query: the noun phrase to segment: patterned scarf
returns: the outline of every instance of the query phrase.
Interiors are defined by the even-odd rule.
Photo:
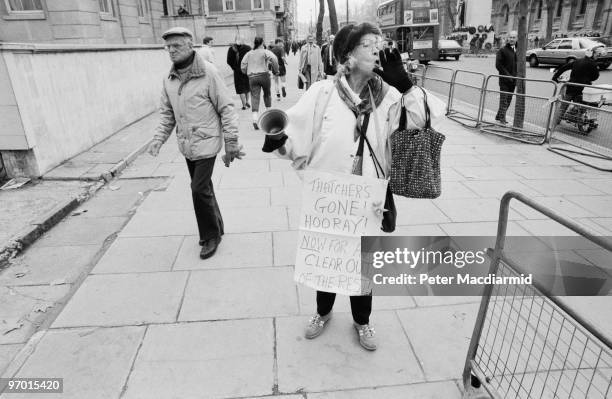
[[[376,106],[379,106],[387,93],[389,86],[377,74],[370,79],[359,95],[360,102],[355,98],[355,94],[348,85],[345,77],[336,75],[335,83],[339,96],[356,117],[356,124],[354,134],[354,141],[358,140],[360,136],[360,116],[371,113],[373,110],[370,93],[371,92]]]

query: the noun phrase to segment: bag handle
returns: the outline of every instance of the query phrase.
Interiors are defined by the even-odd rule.
[[[426,120],[425,129],[430,129],[431,127],[430,109],[429,108],[427,98],[427,94],[425,90],[421,87],[417,86],[423,92],[424,100],[424,105]]]
[[[404,97],[402,94],[401,100],[400,107],[401,105],[401,110],[399,124],[398,129],[402,130],[406,130],[407,120],[407,112],[404,105]]]

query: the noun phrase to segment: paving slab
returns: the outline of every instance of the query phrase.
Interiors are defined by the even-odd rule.
[[[534,197],[536,196],[530,198],[541,205],[560,214],[567,218],[582,218],[599,216],[596,214],[602,212],[597,208],[593,208],[591,212],[586,206],[581,206],[575,201],[570,200],[571,197],[551,196],[547,197]],[[536,210],[522,203],[518,202],[511,204],[512,209],[516,210],[527,219],[538,219],[549,218]]]
[[[152,237],[175,236],[182,236],[198,234],[197,225],[193,209],[182,211],[137,211],[124,228],[119,232],[119,237]]]
[[[26,342],[31,335],[39,329],[46,317],[47,312],[62,305],[62,302],[70,290],[70,285],[41,286],[9,287],[0,287],[0,302],[2,306],[0,309],[0,344],[9,344],[22,343]]]
[[[609,195],[612,194],[612,179],[607,180],[597,179],[582,179],[581,182],[582,183],[598,191]],[[584,192],[583,195],[590,195],[586,192]]]
[[[88,268],[89,264],[100,249],[99,245],[65,246],[44,247],[38,242],[32,245],[26,252],[10,261],[10,266],[0,273],[0,285],[9,286],[43,285],[73,283]]]
[[[456,383],[452,381],[444,381],[446,382],[421,383],[389,387],[379,387],[367,389],[338,391],[308,394],[308,399],[459,399],[463,396]]]
[[[490,180],[515,180],[519,179],[519,176],[511,172],[508,168],[499,166],[487,166],[475,167],[461,166],[457,166],[453,168],[467,179]]]
[[[607,218],[612,217],[612,199],[608,196],[571,196],[569,195],[565,197],[582,208],[589,210],[592,215],[598,217]],[[583,217],[589,215],[575,215],[572,217]]]
[[[272,319],[260,319],[150,326],[145,337],[127,384],[127,389],[123,398],[127,399],[138,398],[227,398],[251,396],[271,395],[274,382],[274,328]]]
[[[186,290],[179,317],[179,321],[193,321],[267,317],[282,315],[294,315],[298,312],[295,286],[293,282],[293,269],[287,267],[271,268],[196,271],[192,272]]]
[[[397,218],[396,222],[398,226],[426,224],[434,224],[450,222],[451,220],[445,213],[430,200],[409,199],[405,198],[395,197],[395,203],[397,211]],[[449,200],[453,202],[457,200]]]
[[[465,166],[487,166],[487,162],[481,159],[481,157],[477,157],[471,154],[443,154],[440,161],[442,166],[446,167]]]
[[[73,213],[74,214],[80,213],[81,218],[89,218],[114,217],[128,216],[130,212],[134,211],[138,202],[144,198],[144,194],[124,194],[117,191],[113,192],[108,191],[105,196],[97,196],[89,200],[77,208]]]
[[[432,224],[430,225],[427,224],[423,225],[416,225],[412,226],[408,225],[404,226],[396,226],[396,230],[392,233],[388,234],[395,236],[439,236],[446,235],[444,231],[438,225]]]
[[[444,232],[442,235],[456,236],[488,236],[493,238],[496,237],[498,224],[497,222],[465,222],[463,223],[444,223],[439,225]],[[508,222],[506,234],[509,236],[527,236],[531,235],[529,232],[522,228],[514,221]]]
[[[397,311],[403,326],[406,331],[418,358],[425,372],[428,381],[451,379],[460,379],[462,373],[469,344],[474,326],[479,305],[475,303],[449,306],[420,308]]]
[[[16,355],[24,345],[22,344],[9,344],[7,345],[0,345],[0,375],[2,375],[4,371],[8,366]]]
[[[298,233],[297,229],[292,231],[273,232],[273,242],[274,264],[276,266],[295,265],[298,239]]]
[[[271,233],[247,233],[243,234],[225,234],[214,256],[205,260],[199,258],[200,248],[198,236],[188,236],[184,239],[174,265],[173,270],[199,270],[222,269],[253,267],[267,267],[272,266],[273,262],[272,239]]]
[[[455,199],[451,200],[441,199],[434,200],[435,205],[447,216],[449,220],[442,221],[437,223],[451,222],[477,222],[494,221],[498,220],[499,214],[499,200],[490,198],[482,198],[480,199]],[[509,220],[519,220],[524,218],[522,216],[511,209],[509,215]]]
[[[463,181],[467,179],[467,178],[451,167],[441,167],[441,176],[442,184],[443,186],[445,182],[454,181]]]
[[[220,207],[223,213],[228,212],[233,212],[233,209],[237,208],[256,207],[266,207],[270,205],[270,191],[266,188],[254,188],[252,189],[223,189],[215,190],[215,194]]]
[[[521,182],[525,185],[530,187],[540,193],[540,196],[557,196],[580,195],[601,195],[605,193],[596,187],[597,185],[590,186],[584,182],[568,179],[535,180],[528,180],[526,179]],[[597,180],[602,184],[601,180]]]
[[[476,193],[478,197],[485,198],[494,198],[498,200],[508,191],[515,191],[521,193],[530,197],[535,196],[542,195],[540,192],[535,190],[524,183],[524,181],[512,180],[473,180],[462,182],[467,188]]]
[[[283,186],[283,181],[282,172],[246,172],[244,173],[227,175],[222,177],[219,187],[220,189],[239,188],[250,188],[273,187]]]
[[[97,264],[92,273],[96,274],[113,273],[136,273],[162,271],[170,271],[183,241],[183,237],[179,236],[172,236],[170,237],[124,238],[117,238]]]
[[[466,198],[478,198],[479,196],[478,192],[472,190],[462,182],[446,181],[442,185],[442,189],[441,194],[439,198],[443,199]]]
[[[172,322],[176,319],[188,274],[184,272],[165,273],[122,274],[106,275],[92,275],[86,279],[55,321],[52,326],[54,328],[84,326],[106,326],[135,325],[149,323]]]
[[[119,232],[127,220],[126,217],[83,218],[79,216],[70,216],[46,233],[40,241],[40,246],[94,245],[101,244],[111,235]]]
[[[278,385],[280,392],[312,392],[375,387],[373,386],[408,384],[424,381],[424,377],[396,315],[393,311],[373,313],[372,322],[376,329],[379,346],[375,352],[368,352],[359,345],[357,334],[353,326],[350,314],[342,313],[336,314],[324,333],[314,340],[308,340],[303,337],[305,322],[304,317],[289,317],[277,318],[276,324],[277,338]]]
[[[291,185],[293,186],[275,187],[271,187],[271,204],[274,206],[281,206],[294,205],[301,206],[302,198],[302,185]]]
[[[237,208],[223,215],[226,233],[241,233],[256,232],[283,231],[289,228],[287,218],[286,207],[272,206],[270,207],[265,207]]]
[[[146,328],[132,326],[116,328],[97,328],[62,330],[54,330],[47,332],[16,376],[21,377],[64,377],[63,394],[44,394],[45,398],[106,399],[119,397],[140,343]],[[24,394],[13,394],[2,396],[8,398],[24,398]]]

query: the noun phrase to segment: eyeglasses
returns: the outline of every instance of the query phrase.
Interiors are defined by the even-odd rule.
[[[382,50],[384,42],[380,39],[368,39],[370,40],[365,40],[358,43],[365,49],[374,48],[378,50]]]
[[[185,46],[184,44],[174,43],[172,44],[168,44],[163,47],[168,51],[171,49],[173,49],[177,50]]]

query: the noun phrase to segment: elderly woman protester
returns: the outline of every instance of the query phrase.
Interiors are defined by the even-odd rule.
[[[289,121],[284,134],[267,136],[262,149],[265,153],[274,151],[282,158],[293,160],[293,166],[297,169],[310,168],[328,172],[349,174],[361,172],[364,177],[379,177],[373,161],[368,155],[369,150],[365,147],[361,168],[354,166],[354,160],[360,136],[363,131],[374,154],[381,164],[386,175],[389,170],[391,161],[389,135],[398,127],[401,108],[402,92],[408,116],[413,127],[424,126],[425,120],[422,99],[418,101],[420,90],[410,90],[412,85],[398,52],[393,57],[382,64],[384,70],[378,69],[376,65],[383,42],[378,28],[370,23],[345,25],[336,35],[333,45],[333,53],[338,65],[338,71],[333,80],[324,80],[314,84],[287,113]],[[377,346],[374,330],[370,324],[372,296],[350,296],[351,309],[360,344],[367,350],[375,350]],[[336,293],[316,291],[317,310],[306,327],[305,338],[312,339],[321,334],[330,319]],[[442,114],[431,105],[431,98],[428,102],[432,111],[432,122]]]
[[[269,50],[263,48],[263,38],[257,36],[254,40],[254,48],[245,55],[241,63],[241,70],[248,75],[249,79],[250,89],[252,96],[252,112],[254,129],[258,131],[258,124],[257,126],[260,97],[261,90],[263,89],[264,104],[266,108],[271,108],[271,83],[269,71],[271,65],[273,74],[276,75],[280,72],[277,57]]]

